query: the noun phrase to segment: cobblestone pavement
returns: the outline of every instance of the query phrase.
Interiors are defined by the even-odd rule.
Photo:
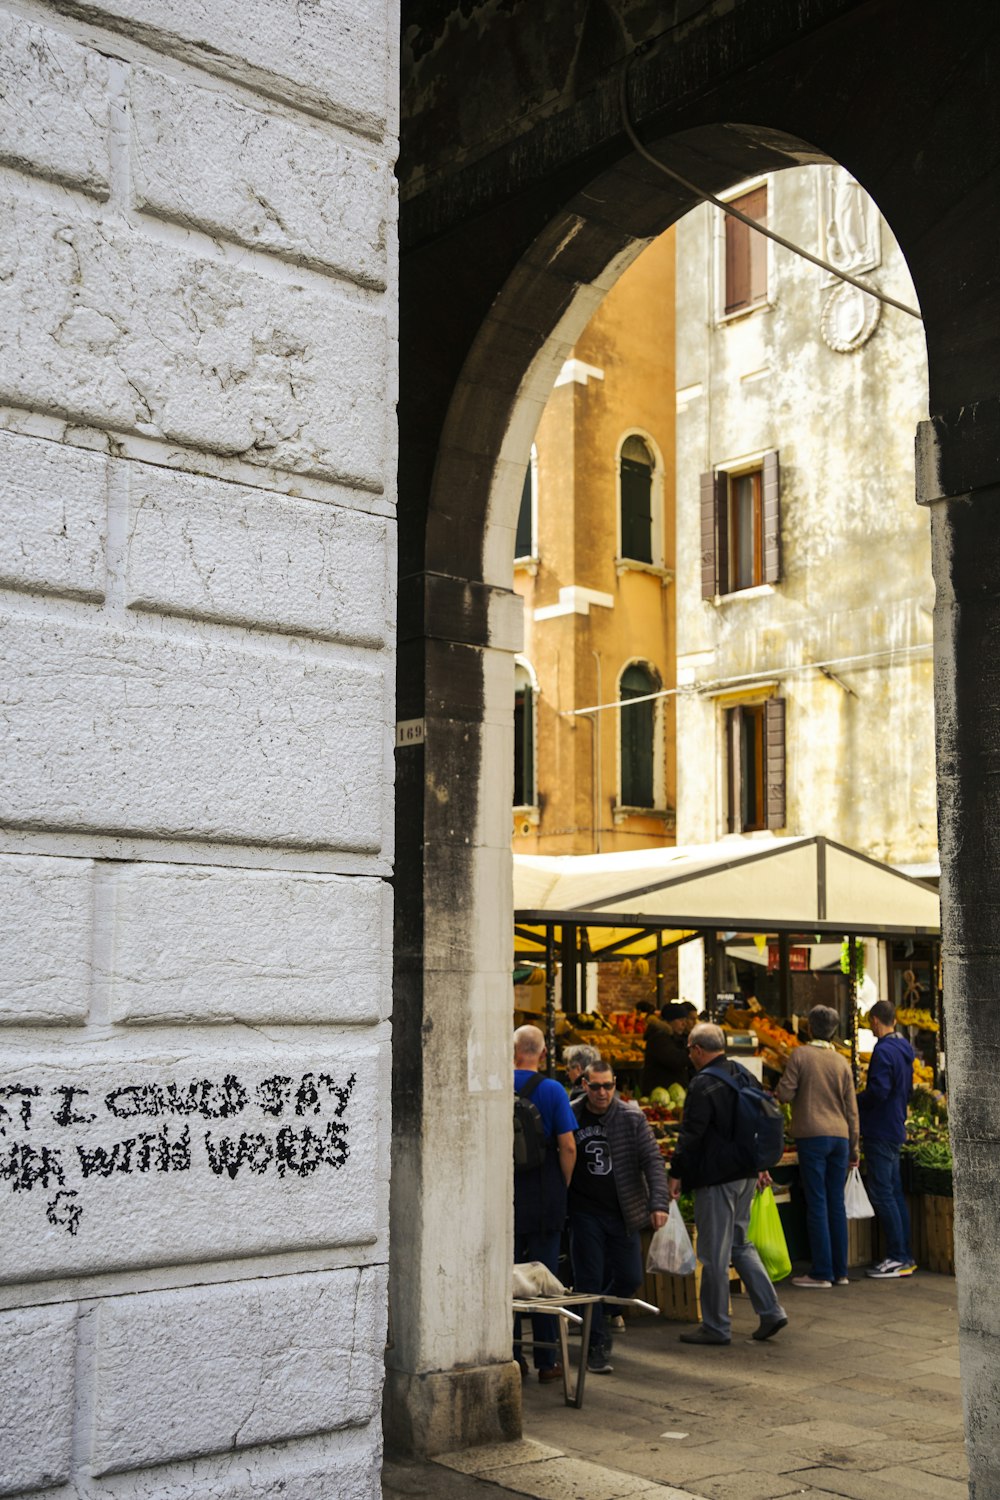
[[[830,1500],[967,1500],[958,1360],[955,1280],[922,1272],[904,1281],[874,1282],[857,1272],[852,1286],[822,1291],[781,1288],[790,1326],[770,1342],[755,1345],[748,1336],[756,1321],[745,1297],[734,1300],[734,1340],[727,1348],[699,1348],[678,1343],[681,1325],[656,1319],[636,1320],[616,1341],[613,1376],[589,1377],[582,1411],[565,1408],[559,1385],[539,1386],[533,1376],[524,1384],[524,1443],[448,1456],[435,1465],[386,1464],[383,1496],[431,1497],[435,1500],[495,1500],[506,1492],[553,1500],[754,1500],[803,1495]]]

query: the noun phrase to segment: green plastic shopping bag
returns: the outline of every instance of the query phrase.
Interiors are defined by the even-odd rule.
[[[778,1282],[791,1273],[791,1263],[777,1205],[772,1190],[769,1186],[755,1194],[748,1226],[747,1237],[756,1247],[771,1281]]]

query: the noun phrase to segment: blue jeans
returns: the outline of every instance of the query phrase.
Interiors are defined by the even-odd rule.
[[[910,1244],[910,1221],[901,1183],[900,1160],[900,1144],[878,1139],[864,1139],[864,1151],[867,1173],[867,1190],[886,1237],[886,1252],[888,1258],[904,1264],[913,1260]]]
[[[544,1230],[515,1236],[514,1255],[515,1264],[539,1260],[554,1274],[558,1274],[561,1231]],[[557,1318],[550,1315],[534,1313],[530,1315],[533,1340],[553,1346],[558,1338]],[[533,1342],[533,1359],[536,1370],[550,1369],[557,1363],[558,1355],[554,1347],[540,1347]],[[514,1339],[520,1339],[522,1330],[522,1314],[514,1314]],[[515,1343],[514,1359],[524,1359],[523,1348]]]
[[[808,1230],[812,1259],[811,1276],[817,1279],[833,1282],[847,1275],[848,1231],[845,1207],[845,1187],[849,1158],[849,1141],[843,1137],[818,1136],[796,1139],[800,1178],[806,1201]]]
[[[574,1211],[569,1218],[570,1242],[575,1290],[581,1292],[602,1292],[613,1296],[632,1297],[643,1279],[643,1268],[639,1230],[629,1232],[620,1216]],[[589,1352],[607,1354],[611,1348],[611,1339],[604,1329],[604,1310],[602,1302],[594,1305]]]

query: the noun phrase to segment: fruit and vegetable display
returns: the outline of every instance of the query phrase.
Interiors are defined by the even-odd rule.
[[[637,1100],[657,1141],[661,1153],[667,1160],[672,1154],[679,1130],[686,1094],[682,1085],[675,1083],[667,1087],[659,1087],[653,1090],[649,1096],[641,1096]]]
[[[570,1025],[560,1035],[560,1043],[563,1049],[577,1043],[592,1045],[598,1049],[603,1057],[616,1068],[633,1068],[641,1066],[644,1060],[644,1047],[639,1035],[624,1031],[602,1014],[594,1012],[574,1015]]]
[[[921,1029],[935,1032],[939,1031],[939,1024],[926,1008],[899,1008],[896,1012],[896,1022],[904,1026],[913,1026]]]
[[[947,1122],[947,1100],[942,1092],[918,1086],[914,1091],[907,1115],[907,1140],[903,1147],[904,1173],[909,1176],[911,1186],[918,1191],[951,1194],[952,1157]]]

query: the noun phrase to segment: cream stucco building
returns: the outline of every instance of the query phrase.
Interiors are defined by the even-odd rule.
[[[768,829],[829,836],[895,865],[927,866],[937,855],[932,684],[932,582],[928,514],[914,506],[913,429],[926,414],[927,376],[923,329],[917,318],[875,301],[706,204],[678,222],[677,234],[677,633],[678,843],[696,843]],[[795,168],[743,184],[728,196],[746,213],[840,268],[859,274],[902,303],[915,304],[913,287],[893,235],[871,201],[841,167]]]

